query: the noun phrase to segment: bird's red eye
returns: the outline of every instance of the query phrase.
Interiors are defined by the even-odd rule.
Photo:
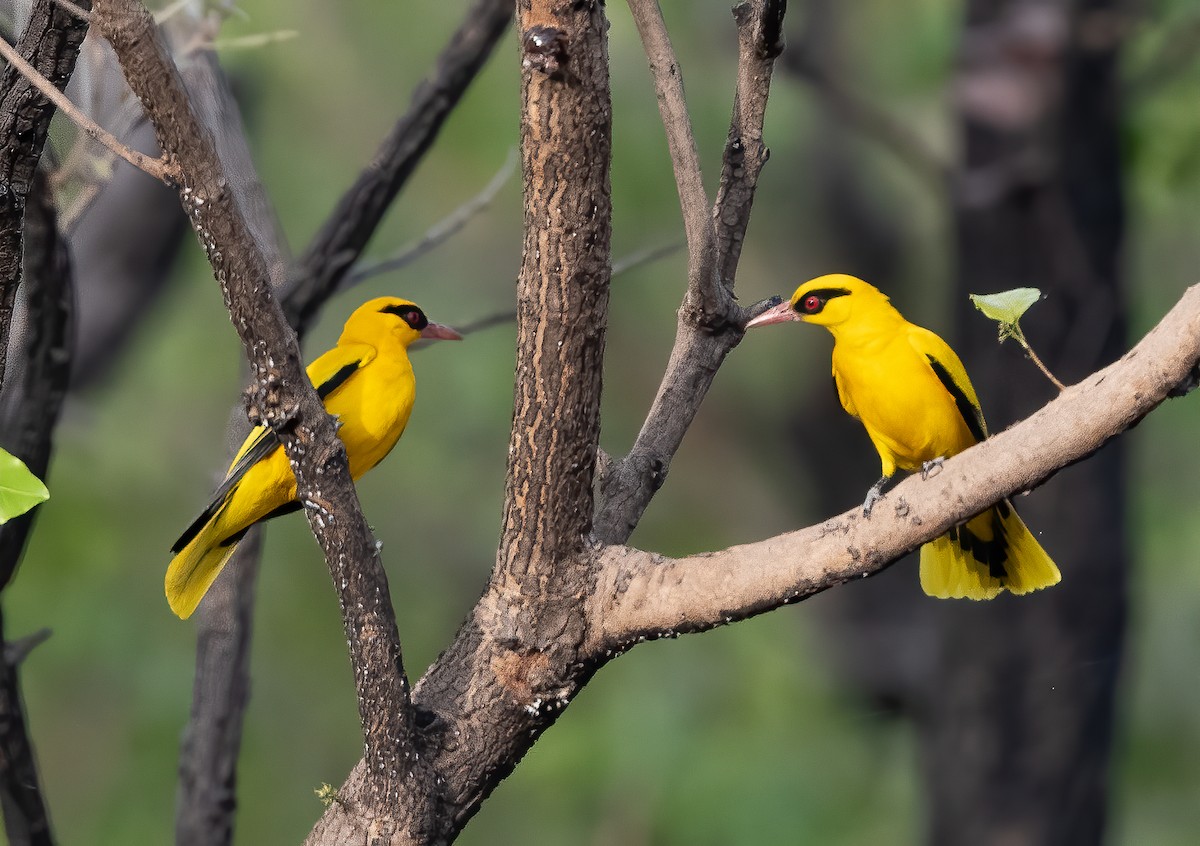
[[[814,314],[820,310],[822,303],[821,299],[817,296],[813,294],[809,294],[802,302],[802,307],[803,311],[810,314]]]

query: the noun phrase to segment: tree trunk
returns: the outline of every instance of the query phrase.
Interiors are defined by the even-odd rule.
[[[983,0],[969,4],[956,86],[966,157],[954,197],[959,255],[956,347],[968,365],[994,432],[1046,401],[1054,392],[1013,343],[997,346],[993,328],[968,305],[967,293],[988,293],[1025,285],[1040,287],[1047,296],[1024,320],[1025,335],[1054,372],[1068,384],[1123,354],[1125,323],[1118,269],[1124,214],[1120,183],[1116,65],[1119,45],[1115,31],[1103,29],[1108,2],[1034,4]],[[1107,773],[1126,610],[1125,443],[1115,441],[1087,462],[1069,469],[1018,507],[1064,574],[1061,585],[1034,595],[985,603],[948,603],[939,609],[943,654],[921,727],[928,780],[932,844],[1083,846],[1102,842],[1107,810]]]

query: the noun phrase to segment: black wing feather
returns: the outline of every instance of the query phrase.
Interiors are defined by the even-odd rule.
[[[955,382],[947,369],[934,356],[926,354],[926,357],[939,380],[954,399],[959,412],[972,435],[977,442],[986,440],[986,432],[981,411],[970,400],[965,393]]]
[[[362,364],[362,360],[356,360],[345,365],[338,370],[329,378],[316,387],[317,394],[323,401],[346,381]]]
[[[266,458],[281,446],[278,436],[269,427],[260,427],[257,439],[235,463],[230,469],[225,478],[213,494],[207,506],[172,546],[171,551],[178,554],[224,506],[230,493],[242,479],[251,467]],[[322,401],[339,388],[362,364],[361,359],[346,364],[315,388]],[[264,519],[299,509],[299,503],[287,503]],[[235,538],[225,540],[229,543],[240,539],[240,535]]]

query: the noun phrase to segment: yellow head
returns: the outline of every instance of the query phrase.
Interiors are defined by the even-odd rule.
[[[339,342],[363,342],[376,345],[384,338],[393,337],[405,348],[420,338],[433,339],[461,340],[461,335],[448,327],[429,321],[420,307],[408,300],[397,297],[381,297],[371,300],[358,307],[347,320]]]
[[[746,329],[788,321],[801,321],[825,326],[833,330],[851,319],[855,314],[894,312],[887,297],[875,287],[860,279],[844,274],[828,274],[805,282],[796,289],[789,301],[780,303],[755,317],[746,324]]]

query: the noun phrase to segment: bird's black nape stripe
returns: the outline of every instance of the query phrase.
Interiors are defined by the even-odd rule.
[[[825,301],[842,296],[847,296],[851,294],[851,290],[844,288],[823,288],[807,291],[806,296],[815,295]]]
[[[403,305],[388,305],[379,310],[382,313],[388,313],[397,315],[402,319],[412,328],[418,331],[422,330],[427,326],[429,322],[423,311],[417,306],[411,303]]]
[[[926,357],[939,380],[954,399],[957,407],[968,429],[978,443],[986,439],[981,416],[979,412],[966,395],[964,391],[956,384],[948,371],[940,362],[928,353]]]
[[[359,362],[355,361],[347,364],[342,367],[329,378],[316,387],[316,390],[320,399],[324,400],[347,380],[359,367]]]

